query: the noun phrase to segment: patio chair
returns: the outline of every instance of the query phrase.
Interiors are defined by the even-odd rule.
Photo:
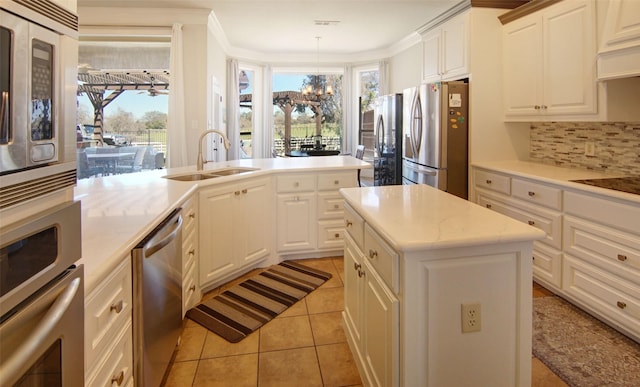
[[[363,160],[365,147],[364,145],[357,145],[356,151],[355,158],[362,160]],[[357,174],[358,186],[360,187],[362,186],[361,183],[360,177],[361,169],[359,169],[357,170]]]
[[[127,173],[138,172],[142,170],[142,166],[146,149],[145,147],[135,147],[135,154],[132,159],[120,161],[117,169],[118,173]]]

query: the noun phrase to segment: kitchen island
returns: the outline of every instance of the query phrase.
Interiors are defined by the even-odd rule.
[[[531,257],[533,241],[545,237],[542,231],[426,185],[412,185],[340,189],[345,201],[345,307],[343,318],[348,340],[366,386],[470,386],[475,385],[508,386],[529,386],[531,382],[531,320],[532,316]]]

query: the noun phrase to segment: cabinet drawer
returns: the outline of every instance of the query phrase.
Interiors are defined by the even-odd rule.
[[[640,237],[617,230],[595,224],[566,214],[564,222],[564,247],[565,251],[613,273],[636,283],[640,284]]]
[[[364,252],[365,258],[387,285],[391,288],[393,292],[397,294],[399,290],[399,278],[398,255],[372,228],[367,224],[364,225]]]
[[[189,234],[195,230],[197,214],[197,209],[196,205],[197,201],[195,199],[191,198],[183,204],[182,208],[183,226],[183,235]]]
[[[571,296],[583,302],[605,317],[616,322],[639,337],[640,333],[640,296],[640,286],[629,282],[615,276],[570,255],[564,254],[563,278],[564,290]]]
[[[132,335],[131,320],[129,320],[125,328],[120,333],[117,339],[117,343],[110,350],[108,354],[99,365],[94,372],[89,375],[86,384],[88,386],[128,386],[133,379],[133,362],[132,357],[133,353],[132,344]]]
[[[315,191],[315,176],[311,174],[309,175],[289,175],[277,176],[277,183],[276,181],[277,192],[290,192]]]
[[[195,233],[190,233],[192,234],[187,235],[183,241],[182,254],[183,252],[182,265],[182,272],[185,273],[189,270],[189,267],[195,265],[197,254],[197,247],[196,242]]]
[[[318,190],[337,190],[341,188],[350,187],[354,187],[356,184],[355,172],[345,172],[341,173],[322,174],[318,175]]]
[[[329,218],[343,218],[344,210],[344,200],[340,194],[336,192],[318,192],[318,216],[320,219]]]
[[[581,218],[589,219],[595,222],[613,227],[640,236],[640,229],[638,219],[640,219],[640,207],[638,204],[621,201],[611,198],[604,199],[597,197],[569,191],[564,191],[564,207],[565,213],[571,214]]]
[[[495,199],[487,195],[480,193],[478,196],[478,204],[512,218],[529,224],[540,229],[546,233],[546,237],[542,241],[555,248],[560,249],[562,244],[562,225],[561,223],[562,217],[560,213],[549,210],[545,210],[539,207],[533,208],[526,208],[521,205],[516,206],[511,202],[506,203]]]
[[[195,298],[198,294],[197,290],[196,281],[197,276],[196,271],[196,265],[191,265],[188,270],[183,277],[182,291],[183,307],[183,317],[187,310],[194,306],[200,300]]]
[[[557,210],[562,210],[562,190],[557,188],[529,181],[517,179],[513,178],[511,184],[512,196],[529,202],[534,203]]]
[[[345,204],[344,207],[345,229],[353,239],[357,246],[362,250],[364,246],[364,221],[349,205]]]
[[[562,251],[552,248],[545,244],[535,241],[533,249],[533,274],[535,278],[543,282],[554,286],[559,289],[561,288],[562,274]]]
[[[318,249],[324,249],[328,248],[337,249],[342,249],[344,245],[344,224],[342,219],[335,220],[331,220],[319,221],[318,232]]]
[[[481,187],[505,194],[506,195],[511,195],[511,178],[507,176],[495,173],[482,170],[475,170],[474,175],[474,183],[477,187]]]
[[[114,342],[120,328],[124,325],[126,320],[131,318],[132,304],[132,283],[130,259],[127,257],[109,277],[93,291],[86,301],[85,306],[85,358],[88,370],[92,367],[94,362],[109,345]]]

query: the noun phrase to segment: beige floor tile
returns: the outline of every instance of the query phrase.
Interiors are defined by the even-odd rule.
[[[191,387],[194,379],[198,364],[197,359],[192,361],[178,362],[173,363],[165,383],[165,387]]]
[[[193,387],[256,387],[258,378],[257,372],[258,370],[258,353],[252,354],[200,360],[193,385]]]
[[[322,386],[322,382],[319,365],[317,359],[316,350],[312,347],[260,353],[259,358],[259,387],[298,387],[302,386],[309,387]]]
[[[343,257],[335,257],[334,259],[333,257],[333,262],[340,277],[342,282],[344,283],[344,262]]]
[[[344,310],[344,287],[338,287],[336,288],[319,288],[309,294],[306,298],[309,314],[314,314],[340,311]]]
[[[306,304],[306,300],[304,297],[303,299],[299,301],[293,305],[277,316],[275,317],[277,318],[290,317],[296,316],[307,315],[308,313]]]
[[[180,343],[175,358],[176,362],[191,360],[198,360],[202,354],[202,350],[208,330],[198,324],[196,326],[183,329]]]
[[[567,385],[543,363],[537,358],[533,357],[532,360],[532,387],[566,387]]]
[[[202,353],[201,359],[229,356],[245,354],[257,353],[259,349],[259,332],[257,331],[252,333],[237,343],[231,343],[218,335],[208,330]]]
[[[273,319],[269,322],[260,328],[260,343],[259,348],[260,352],[281,350],[286,349],[306,347],[314,347],[314,341],[308,316],[297,316]]]
[[[362,383],[351,352],[347,343],[339,343],[335,344],[317,346],[316,349],[319,361],[324,386],[350,386]]]
[[[330,344],[346,342],[346,336],[343,328],[342,319],[342,312],[330,312],[328,313],[314,314],[309,316],[313,335],[316,346]]]

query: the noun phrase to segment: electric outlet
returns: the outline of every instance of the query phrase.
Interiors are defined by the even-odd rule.
[[[470,303],[468,304],[461,304],[461,313],[462,333],[466,333],[475,332],[481,331],[481,303]]]
[[[588,156],[595,156],[595,143],[593,142],[588,142],[585,142],[585,155]]]

